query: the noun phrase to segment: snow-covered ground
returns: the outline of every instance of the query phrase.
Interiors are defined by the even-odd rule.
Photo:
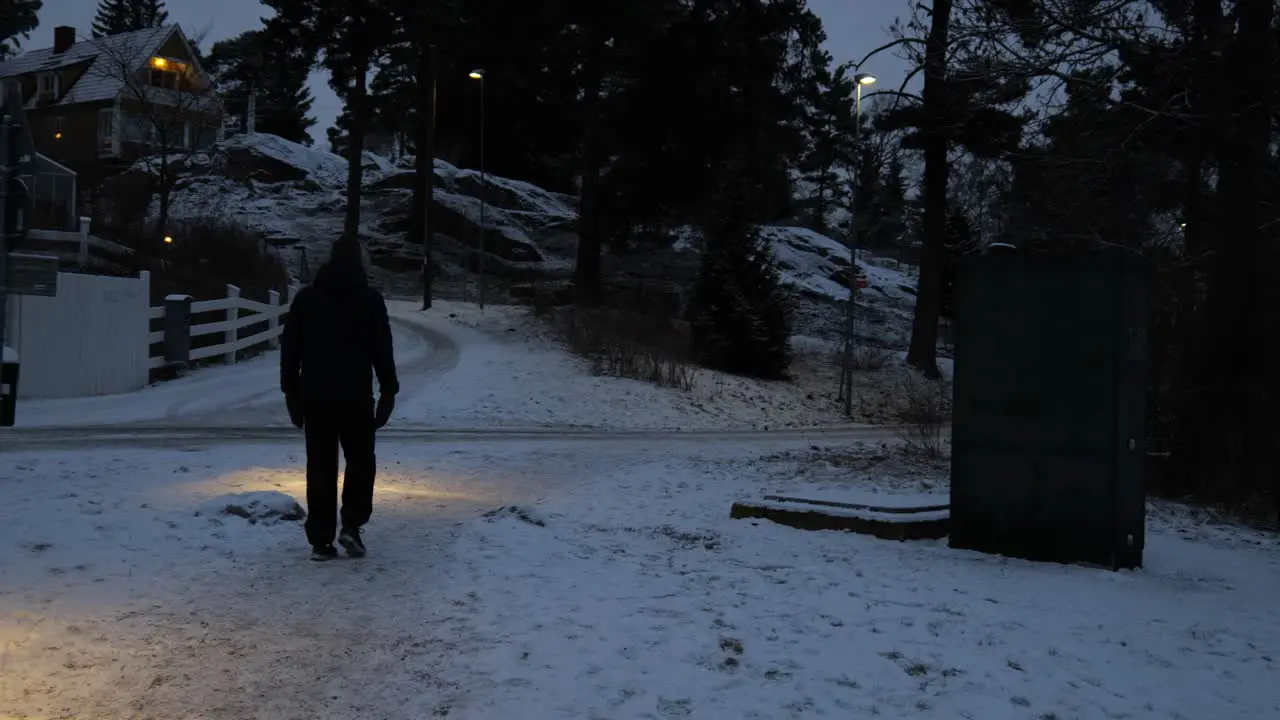
[[[547,327],[522,306],[488,306],[482,311],[474,304],[438,300],[429,313],[416,312],[417,303],[391,303],[397,316],[443,331],[457,340],[460,356],[455,369],[433,381],[432,389],[418,393],[412,401],[400,404],[396,413],[406,422],[437,427],[473,427],[501,425],[683,430],[798,428],[847,424],[840,405],[836,402],[838,360],[835,346],[825,341],[796,338],[795,378],[790,381],[763,381],[695,368],[692,390],[664,388],[636,380],[591,375],[587,362],[568,353]],[[887,351],[885,369],[855,373],[858,422],[895,423],[897,407],[892,400],[907,372],[899,356]]]
[[[765,491],[813,496],[851,485],[885,494],[947,491],[944,482],[918,474],[906,480],[888,452],[861,471],[829,470],[817,491],[794,460],[673,459],[612,474],[571,493],[469,524],[456,549],[472,568],[470,583],[484,604],[478,623],[492,644],[470,671],[491,678],[495,691],[459,717],[528,717],[527,708],[540,708],[537,717],[592,718],[698,717],[717,718],[1240,718],[1280,717],[1280,611],[1272,600],[1280,590],[1280,545],[1275,538],[1221,527],[1207,536],[1162,517],[1151,522],[1145,570],[1129,573],[1039,564],[950,550],[943,541],[896,543],[845,533],[800,531],[770,523],[728,519],[731,501]]]
[[[309,564],[290,497],[303,498],[300,449],[270,446],[5,453],[0,525],[0,709],[13,718],[170,718],[296,720],[463,718],[917,718],[1171,718],[1241,720],[1279,716],[1280,550],[1277,539],[1160,510],[1150,520],[1145,570],[1126,572],[1037,564],[951,550],[942,542],[888,542],[846,533],[799,531],[761,521],[729,520],[729,503],[767,491],[797,494],[946,493],[936,467],[879,446],[816,452],[799,444],[562,442],[385,443],[368,559]]]

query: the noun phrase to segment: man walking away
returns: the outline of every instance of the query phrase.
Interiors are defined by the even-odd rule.
[[[300,290],[293,300],[283,330],[281,345],[281,386],[293,425],[305,429],[307,497],[306,536],[312,547],[312,560],[323,561],[338,555],[334,543],[338,511],[338,450],[340,445],[346,461],[342,495],[341,528],[336,541],[353,557],[362,557],[366,551],[360,532],[371,516],[375,474],[375,431],[385,425],[391,416],[398,385],[388,313],[383,295],[369,286],[358,241],[343,238],[334,243],[328,262],[320,268],[312,285]],[[375,410],[372,384],[375,373],[381,390]]]

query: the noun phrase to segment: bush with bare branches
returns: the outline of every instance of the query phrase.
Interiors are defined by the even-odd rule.
[[[592,364],[592,371],[600,375],[629,378],[649,382],[664,387],[692,390],[697,371],[689,361],[688,324],[663,317],[609,308],[576,308],[559,310],[559,328],[571,351],[588,359]]]
[[[909,450],[931,458],[941,458],[944,454],[944,430],[950,418],[951,402],[951,387],[946,381],[929,379],[911,370],[900,381],[897,387],[900,404],[898,416],[902,426],[898,434]]]

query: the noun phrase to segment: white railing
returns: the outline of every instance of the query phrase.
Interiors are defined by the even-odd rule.
[[[116,256],[133,255],[133,250],[125,246],[90,234],[90,218],[80,217],[80,229],[74,232],[32,229],[28,233],[29,239],[46,243],[55,246],[63,245],[76,247],[74,259],[84,269],[92,264],[111,264],[92,257],[90,253],[91,249],[103,250]],[[70,260],[72,256],[70,251],[55,250],[60,259]]]
[[[262,345],[277,347],[282,329],[280,319],[289,310],[289,302],[282,303],[280,293],[274,290],[269,292],[268,302],[264,303],[240,297],[240,289],[234,285],[228,285],[226,298],[191,302],[190,316],[219,311],[226,313],[223,320],[190,325],[190,339],[221,333],[223,339],[221,343],[191,348],[188,359],[192,362],[222,355],[228,364],[236,362],[238,352]],[[245,337],[239,337],[240,329],[266,322],[267,329]],[[165,330],[149,332],[149,342],[152,347],[165,342]],[[166,362],[162,348],[160,355],[151,357],[149,366],[153,369],[164,366]],[[162,319],[166,311],[165,306],[151,307],[150,320]],[[295,298],[299,287],[290,288],[289,299]]]

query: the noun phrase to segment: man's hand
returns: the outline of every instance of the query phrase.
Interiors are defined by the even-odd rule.
[[[300,400],[296,395],[286,395],[285,401],[290,420],[295,427],[300,429],[304,427],[305,419]]]
[[[374,422],[375,429],[380,429],[388,423],[394,409],[395,401],[395,395],[384,393],[379,396],[375,411]]]

